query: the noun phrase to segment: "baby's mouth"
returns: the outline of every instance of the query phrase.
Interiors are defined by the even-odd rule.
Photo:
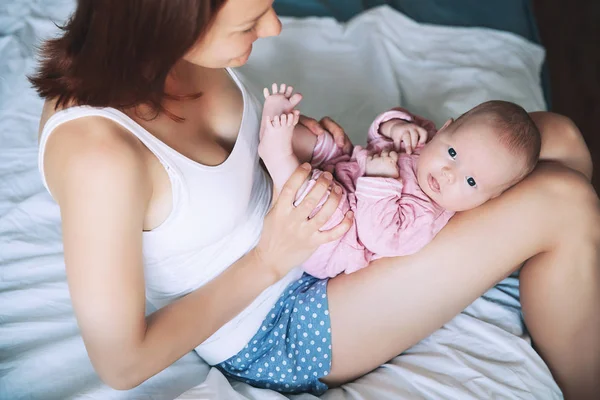
[[[428,184],[431,190],[436,193],[440,193],[440,186],[438,181],[430,174],[428,176]]]

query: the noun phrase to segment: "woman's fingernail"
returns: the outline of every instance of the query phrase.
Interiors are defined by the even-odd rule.
[[[327,172],[324,172],[323,175],[324,178],[328,180],[332,180],[333,177],[331,173]]]
[[[341,192],[341,188],[339,186],[335,185],[334,190],[334,191],[336,194],[340,194]]]
[[[301,166],[302,169],[306,170],[310,170],[311,166],[310,168],[310,164],[306,163],[303,163]]]

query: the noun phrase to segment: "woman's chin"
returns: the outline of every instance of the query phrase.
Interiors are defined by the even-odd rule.
[[[240,67],[246,64],[251,54],[253,48],[249,48],[251,49],[246,53],[239,57],[231,60],[229,67]]]
[[[227,67],[232,68],[236,68],[245,65],[247,60],[239,59],[235,59],[230,62]]]

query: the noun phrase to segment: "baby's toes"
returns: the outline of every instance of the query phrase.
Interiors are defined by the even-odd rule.
[[[294,114],[292,113],[288,113],[287,116],[287,126],[290,127],[294,124]]]
[[[293,92],[293,88],[292,86],[288,86],[286,91],[285,92],[285,96],[286,98],[290,98],[290,96],[291,96]]]
[[[271,92],[273,95],[278,93],[278,87],[277,83],[273,83],[271,88]]]
[[[299,93],[294,93],[289,99],[291,107],[295,107],[299,104],[302,99],[302,95]]]
[[[272,120],[272,126],[276,128],[280,127],[281,125],[280,116],[276,115],[278,116],[274,116]]]

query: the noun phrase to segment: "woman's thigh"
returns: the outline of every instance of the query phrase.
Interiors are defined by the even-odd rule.
[[[587,205],[572,204],[593,192],[583,176],[558,165],[541,165],[525,180],[499,197],[473,210],[455,216],[430,244],[413,256],[377,260],[368,267],[351,275],[341,275],[329,281],[328,291],[332,336],[332,372],[324,381],[333,385],[351,380],[379,366],[427,336],[452,318],[493,285],[508,275],[525,261],[538,254],[558,248],[563,238],[575,229],[580,229],[579,222],[598,217],[597,209]]]

